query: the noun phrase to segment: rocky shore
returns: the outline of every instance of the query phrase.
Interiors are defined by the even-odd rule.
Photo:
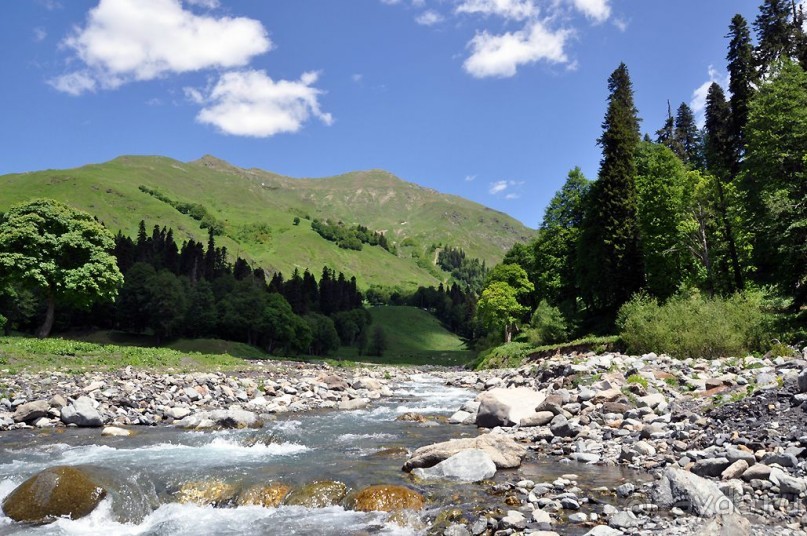
[[[492,500],[473,512],[446,509],[431,519],[427,533],[448,535],[575,534],[605,535],[658,533],[742,536],[746,534],[807,535],[807,358],[731,358],[715,360],[675,360],[663,355],[579,354],[556,356],[515,369],[485,371],[431,370],[448,384],[478,391],[447,420],[455,424],[476,424],[481,435],[423,447],[410,453],[402,469],[410,473],[414,486],[430,481],[460,480],[482,487]],[[116,372],[75,374],[59,373],[6,375],[0,395],[0,429],[101,426],[104,434],[128,434],[136,426],[165,424],[191,429],[259,427],[281,413],[330,408],[348,410],[361,408],[392,394],[395,383],[411,378],[412,368],[335,369],[328,366],[272,362],[240,373],[157,373],[126,369]],[[579,475],[583,468],[604,470],[622,467],[645,477],[596,488]],[[517,467],[529,459],[555,459],[568,471],[548,481],[524,476]]]

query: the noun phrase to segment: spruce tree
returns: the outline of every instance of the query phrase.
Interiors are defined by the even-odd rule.
[[[756,65],[760,76],[762,77],[769,73],[773,64],[783,56],[790,57],[795,56],[797,45],[797,35],[800,31],[796,26],[798,17],[793,0],[765,0],[759,9],[759,13],[754,22],[754,27],[757,37],[757,46],[755,52]]]
[[[669,100],[667,102],[667,117],[663,126],[656,133],[656,142],[665,146],[671,149],[673,148],[674,140],[674,117],[673,117]]]
[[[734,154],[731,169],[732,174],[736,174],[739,169],[740,160],[744,151],[744,131],[748,116],[748,105],[753,95],[756,78],[754,63],[753,46],[750,32],[747,22],[741,15],[737,14],[732,19],[727,37],[730,41],[727,57],[728,65],[729,80],[731,122],[730,127]]]
[[[598,180],[593,184],[579,249],[580,259],[578,266],[589,267],[580,275],[582,290],[590,306],[604,313],[612,313],[642,287],[643,273],[637,218],[637,202],[635,185],[637,148],[640,142],[639,121],[634,103],[632,85],[627,67],[622,63],[611,75],[608,82],[609,93],[607,110],[603,124],[603,133],[597,143],[604,149]]]
[[[732,119],[731,110],[720,85],[713,83],[710,87],[707,95],[705,125],[706,136],[705,145],[705,153],[708,171],[716,177],[717,195],[717,213],[724,240],[726,244],[733,277],[733,285],[735,289],[742,289],[744,285],[743,275],[741,270],[734,231],[729,213],[729,208],[725,188],[726,183],[731,182],[736,161],[732,133]]]
[[[675,143],[672,149],[687,166],[692,169],[698,169],[702,167],[702,159],[701,155],[702,139],[698,128],[696,124],[694,115],[690,107],[686,103],[682,103],[677,110],[675,121],[674,137]]]

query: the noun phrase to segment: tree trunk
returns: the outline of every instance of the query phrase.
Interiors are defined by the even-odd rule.
[[[55,296],[52,290],[49,289],[47,295],[47,307],[45,320],[37,332],[37,338],[43,339],[48,337],[53,327],[55,315]]]
[[[505,325],[505,343],[510,343],[512,339],[512,332],[509,325]]]

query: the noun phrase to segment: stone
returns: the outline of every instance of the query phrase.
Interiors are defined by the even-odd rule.
[[[799,374],[797,379],[798,389],[800,393],[807,393],[807,369],[803,369]]]
[[[526,517],[521,512],[514,510],[510,510],[501,520],[500,527],[504,529],[514,529],[521,530],[525,528],[527,523]]]
[[[541,411],[539,412],[535,412],[522,418],[520,425],[522,427],[526,427],[543,426],[551,422],[555,415],[555,414],[550,411]]]
[[[585,463],[594,464],[598,463],[601,459],[600,455],[594,453],[584,452],[575,452],[570,455],[570,458],[578,462]]]
[[[588,515],[582,512],[578,512],[570,515],[568,517],[569,522],[576,523],[584,523],[588,521]]]
[[[720,477],[725,470],[732,464],[727,458],[720,457],[718,458],[708,458],[696,461],[691,470],[693,473],[700,476],[709,477]]]
[[[734,504],[720,490],[715,483],[704,478],[675,467],[668,467],[664,472],[661,479],[655,486],[653,496],[656,504],[661,508],[669,509],[677,507],[694,515],[711,518],[719,514],[734,513]]]
[[[370,377],[361,377],[353,381],[353,388],[358,390],[359,389],[363,389],[371,391],[378,391],[382,389],[383,385],[380,381]]]
[[[535,409],[536,412],[542,412],[547,411],[553,413],[553,415],[557,415],[563,413],[563,397],[559,395],[555,394],[549,394]]]
[[[132,435],[132,432],[130,430],[118,427],[111,426],[107,426],[102,429],[101,434],[102,436],[113,437],[127,437]]]
[[[666,404],[666,398],[660,393],[655,393],[644,396],[637,398],[637,405],[640,407],[648,407],[654,409],[661,404]]]
[[[749,467],[748,463],[744,459],[739,459],[733,463],[728,467],[721,473],[721,480],[725,481],[740,478],[742,475]]]
[[[637,527],[639,524],[636,515],[629,511],[619,511],[608,518],[608,523],[611,528],[622,529],[627,529]]]
[[[657,451],[655,447],[645,441],[639,441],[634,443],[632,447],[634,451],[640,455],[645,456],[655,456]]]
[[[412,472],[416,477],[427,479],[443,479],[467,482],[476,482],[492,478],[496,472],[496,466],[488,453],[479,449],[466,449],[428,468],[416,468]]]
[[[376,511],[391,512],[405,509],[412,510],[421,510],[424,505],[424,497],[419,493],[404,486],[390,485],[374,485],[361,490],[354,495],[352,499],[352,509],[365,512]]]
[[[469,419],[473,418],[475,422],[475,417],[470,413],[466,411],[459,410],[450,417],[448,422],[451,424],[465,424]]]
[[[321,382],[326,385],[327,389],[335,391],[344,391],[349,388],[349,384],[342,378],[334,374],[330,374],[320,378]]]
[[[358,399],[344,400],[337,405],[338,409],[347,411],[356,410],[364,408],[369,404],[369,400],[364,398],[356,398]]]
[[[560,504],[563,509],[568,510],[580,510],[580,504],[575,498],[571,497],[564,497],[560,499]]]
[[[550,423],[550,430],[555,437],[575,437],[578,433],[578,429],[569,422],[563,414],[557,414]]]
[[[61,517],[76,519],[89,515],[106,496],[106,490],[100,486],[83,470],[75,467],[57,466],[43,470],[25,481],[16,488],[3,500],[2,507],[4,513],[14,521],[39,524],[51,522]]]
[[[448,526],[443,532],[443,536],[471,536],[472,532],[464,525],[455,523]]]
[[[519,387],[515,388],[494,388],[479,395],[478,400],[480,404],[476,417],[477,427],[492,428],[499,426],[512,426],[520,424],[522,418],[535,413],[535,408],[543,402],[545,398],[544,394],[526,387]]]
[[[751,524],[746,518],[738,514],[721,515],[716,517],[704,525],[697,534],[699,536],[747,536],[751,534]]]
[[[748,468],[742,475],[742,479],[749,483],[752,480],[767,480],[771,472],[771,468],[763,464],[755,464]]]
[[[775,453],[769,453],[763,457],[762,462],[763,463],[770,466],[775,464],[784,467],[792,468],[798,466],[798,461],[794,455],[786,453],[777,454]]]
[[[626,498],[634,493],[636,488],[634,484],[630,483],[626,483],[617,487],[615,491],[618,497]]]
[[[806,491],[807,491],[807,480],[791,476],[779,469],[772,469],[769,478],[772,483],[779,486],[781,495],[798,495]]]
[[[332,481],[316,481],[291,492],[286,498],[284,504],[294,506],[304,506],[310,508],[323,508],[339,504],[345,497],[347,493],[347,488],[344,483]]]
[[[604,525],[599,525],[586,532],[584,536],[620,536],[624,534],[623,531]]]
[[[539,529],[544,530],[550,530],[553,521],[549,513],[541,509],[534,509],[531,515],[531,519],[533,523],[537,524]]]
[[[403,470],[408,472],[415,468],[422,467],[431,467],[463,450],[472,449],[479,449],[485,451],[491,458],[498,469],[514,468],[519,466],[527,451],[526,447],[516,442],[512,437],[502,434],[489,433],[481,435],[475,438],[462,438],[425,446],[418,448],[404,464]]]
[[[746,461],[749,467],[756,464],[756,459],[753,453],[741,449],[730,447],[726,447],[726,457],[729,461],[733,463],[738,460],[742,460]]]
[[[61,420],[66,424],[74,424],[80,427],[99,427],[103,425],[103,420],[101,416],[94,407],[92,399],[83,395],[77,399],[71,404],[61,409]]]
[[[171,418],[175,420],[180,420],[186,417],[191,414],[191,409],[184,407],[171,407],[164,411],[164,415]]]
[[[287,496],[291,488],[287,485],[280,483],[273,483],[268,485],[255,485],[244,490],[237,496],[236,503],[239,506],[261,506],[267,508],[275,508],[282,504],[283,499]]]
[[[215,480],[196,481],[188,482],[182,485],[176,494],[177,501],[182,504],[194,504],[200,506],[206,506],[223,507],[233,503],[236,496],[236,491],[235,486],[222,480],[214,479]]]
[[[45,400],[39,400],[22,404],[17,407],[12,417],[14,422],[32,422],[47,415],[51,405]]]

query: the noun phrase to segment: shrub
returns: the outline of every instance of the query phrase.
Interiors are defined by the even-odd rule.
[[[762,293],[750,291],[736,294],[728,298],[705,298],[699,294],[675,296],[661,306],[656,299],[639,294],[621,308],[617,321],[622,339],[629,351],[634,353],[663,352],[677,358],[713,358],[744,354],[753,351],[766,351],[774,316],[764,308]]]
[[[528,336],[531,343],[537,346],[542,345],[558,343],[566,340],[569,332],[568,326],[564,317],[558,308],[551,305],[545,300],[542,300],[536,308],[531,319],[531,328],[528,332]]]
[[[508,368],[519,367],[534,349],[531,344],[518,342],[511,342],[491,349],[480,354],[474,365],[474,369]]]

